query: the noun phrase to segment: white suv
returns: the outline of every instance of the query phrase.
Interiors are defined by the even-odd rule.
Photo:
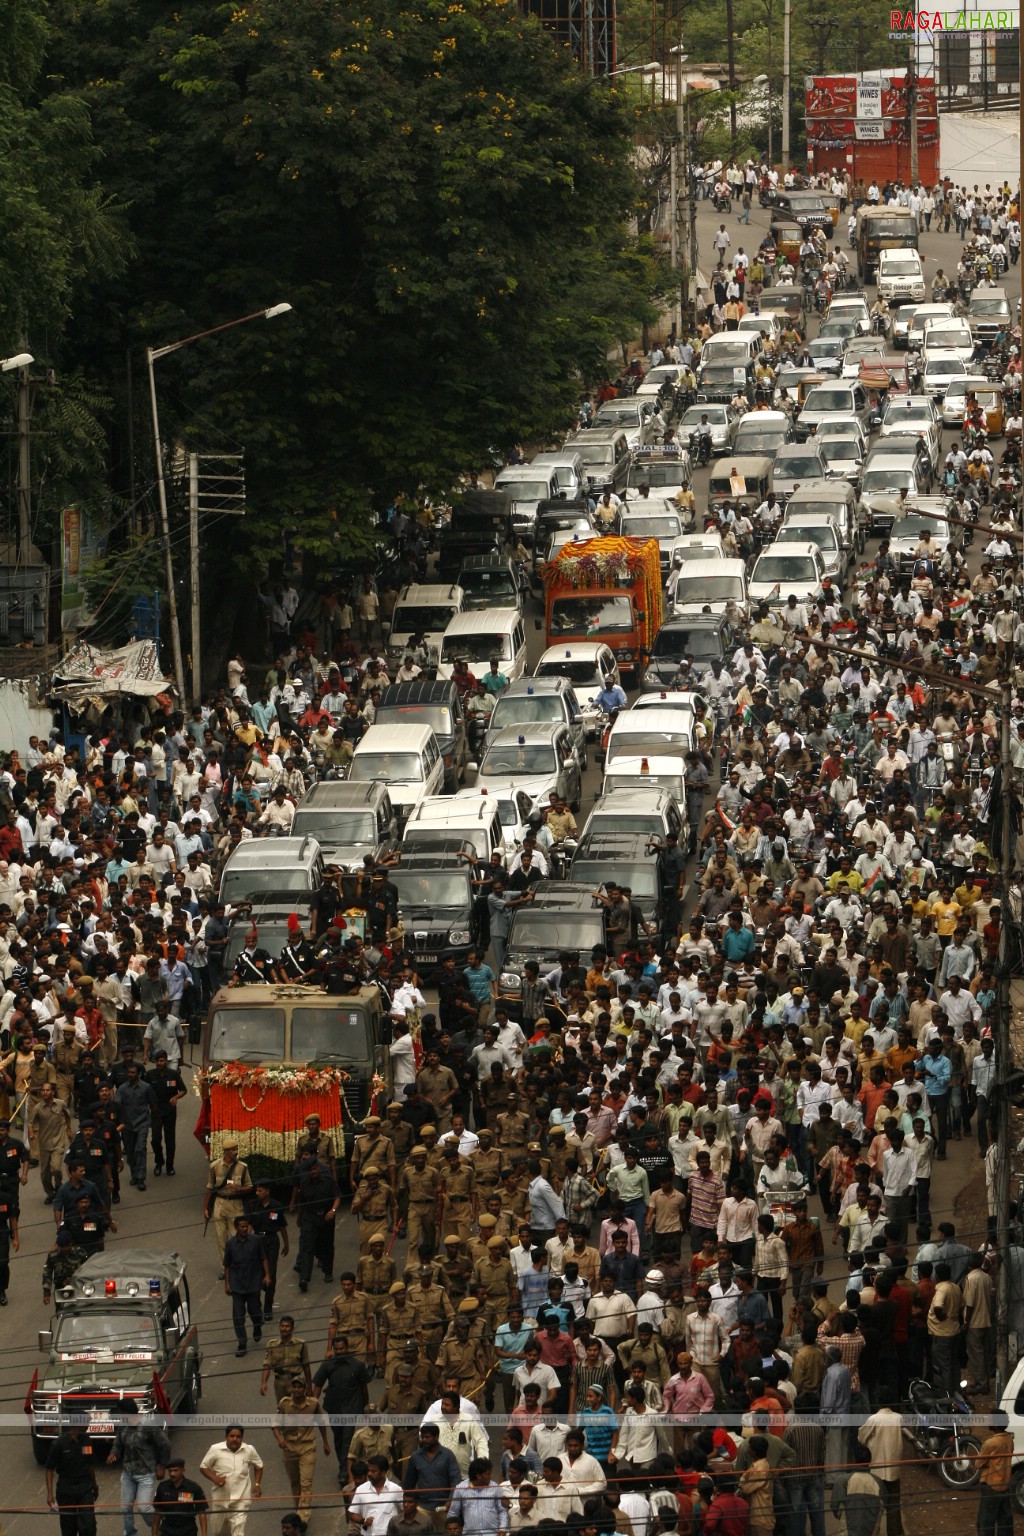
[[[909,247],[880,250],[877,274],[878,297],[892,304],[924,302],[926,295],[924,275],[919,253]]]

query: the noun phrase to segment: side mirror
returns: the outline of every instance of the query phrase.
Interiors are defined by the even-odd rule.
[[[474,787],[477,783],[479,771],[479,765],[475,762],[471,761],[466,764],[464,776],[464,787]]]
[[[42,1351],[49,1350],[52,1344],[53,1336],[51,1330],[39,1330],[37,1338],[38,1348]]]

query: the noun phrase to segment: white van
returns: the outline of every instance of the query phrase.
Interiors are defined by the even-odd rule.
[[[356,746],[349,773],[349,781],[360,782],[384,781],[388,786],[390,798],[400,821],[403,825],[414,807],[426,797],[441,794],[444,786],[445,766],[436,735],[427,725],[375,725],[368,728]]]
[[[535,455],[529,467],[542,470],[546,473],[552,475],[556,484],[556,495],[563,495],[567,501],[576,501],[583,493],[584,465],[579,453],[569,448],[557,450],[544,451]]]
[[[495,798],[475,790],[464,796],[446,796],[425,799],[415,806],[407,821],[402,843],[403,850],[421,852],[438,848],[444,839],[458,839],[472,843],[476,857],[482,862],[487,863],[493,850],[505,854],[505,842],[500,809]]]
[[[877,274],[878,297],[891,304],[916,303],[924,302],[926,296],[925,283],[921,258],[919,252],[910,248],[892,248],[879,251]]]
[[[462,589],[456,585],[410,584],[403,588],[395,604],[387,647],[387,658],[399,664],[408,650],[413,636],[422,632],[433,654],[438,654],[442,638],[452,618],[463,610],[464,600]]]
[[[617,717],[609,734],[606,748],[605,771],[626,760],[638,762],[643,759],[674,757],[680,769],[687,753],[696,747],[695,714],[676,708],[653,707],[641,710],[623,710]]]
[[[673,611],[677,615],[697,615],[707,610],[713,615],[726,616],[731,603],[745,620],[748,602],[745,562],[741,558],[723,558],[717,559],[692,560],[683,563],[676,585]]]
[[[523,675],[527,669],[527,652],[525,627],[521,610],[509,607],[473,611],[457,615],[449,625],[442,639],[437,676],[443,679],[452,677],[456,660],[465,659],[473,675],[480,676],[488,669],[492,657],[497,658],[500,671],[510,680]]]
[[[553,499],[558,495],[558,483],[553,467],[542,465],[520,465],[503,468],[494,479],[494,490],[506,492],[512,498],[512,521],[515,532],[522,537],[532,539],[537,517],[538,503]]]
[[[699,356],[700,364],[717,361],[754,363],[764,354],[764,338],[759,329],[741,331],[723,332],[713,335],[703,342]]]

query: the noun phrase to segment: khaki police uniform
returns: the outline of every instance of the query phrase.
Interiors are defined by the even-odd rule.
[[[244,1192],[252,1191],[252,1181],[246,1164],[236,1157],[234,1163],[229,1163],[222,1157],[211,1162],[206,1187],[218,1248],[219,1260],[223,1263],[224,1247],[229,1236],[233,1235],[235,1217],[244,1211]]]
[[[347,1336],[350,1352],[368,1366],[374,1364],[370,1354],[374,1315],[370,1298],[357,1289],[350,1298],[342,1291],[332,1300],[328,1336],[328,1349],[337,1333]]]
[[[293,1335],[288,1341],[277,1339],[268,1343],[264,1358],[264,1368],[269,1367],[273,1374],[273,1388],[275,1402],[290,1394],[291,1379],[300,1373],[305,1378],[310,1362],[308,1348],[305,1341]]]
[[[414,1255],[420,1243],[427,1243],[436,1248],[437,1239],[436,1220],[438,1191],[441,1183],[439,1170],[430,1166],[429,1162],[420,1170],[412,1163],[404,1167],[400,1176],[400,1194],[404,1204],[409,1250]]]
[[[443,1209],[442,1238],[450,1234],[457,1234],[464,1245],[468,1242],[474,1215],[475,1180],[472,1168],[468,1166],[465,1159],[447,1159],[443,1180]]]

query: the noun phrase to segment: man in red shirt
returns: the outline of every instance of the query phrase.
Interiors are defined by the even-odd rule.
[[[736,1483],[730,1479],[720,1481],[716,1492],[707,1511],[704,1523],[704,1536],[749,1536],[749,1505],[736,1491]]]

